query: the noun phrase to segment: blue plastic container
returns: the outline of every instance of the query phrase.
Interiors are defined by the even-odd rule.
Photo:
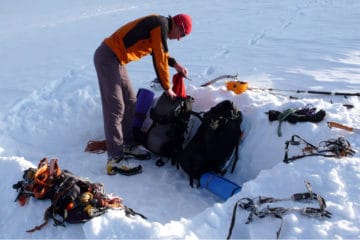
[[[241,191],[241,187],[235,183],[223,177],[216,175],[212,173],[205,173],[201,176],[200,181],[200,185],[218,196],[225,200],[226,200],[238,192]]]
[[[136,103],[135,112],[132,125],[134,129],[141,129],[142,126],[146,117],[146,115],[148,111],[152,105],[154,97],[154,93],[147,89],[141,88],[138,90],[137,97],[137,101]]]

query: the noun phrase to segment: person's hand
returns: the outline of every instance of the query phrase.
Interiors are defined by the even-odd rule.
[[[167,96],[172,100],[175,100],[176,96],[177,97],[176,93],[171,89],[173,88],[169,88],[169,89],[164,92],[168,95]]]
[[[188,74],[188,73],[187,69],[178,63],[177,62],[174,66],[174,67],[176,70],[178,72],[183,74],[183,76],[187,78]]]

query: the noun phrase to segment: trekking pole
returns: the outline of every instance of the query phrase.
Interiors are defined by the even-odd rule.
[[[226,84],[227,90],[229,90],[233,91],[237,94],[237,90],[241,89],[243,90],[238,92],[241,93],[245,91],[246,90],[259,90],[263,91],[282,92],[305,93],[310,94],[321,94],[325,95],[346,96],[360,96],[360,93],[340,92],[321,91],[307,90],[294,90],[282,89],[268,88],[248,87],[248,83],[246,82],[236,80],[234,81],[228,81]],[[200,86],[207,86],[211,84],[215,81],[219,80],[222,78],[226,78],[237,77],[237,75],[231,76],[233,75],[224,75],[210,81]]]
[[[360,96],[360,93],[339,92],[337,92],[322,91],[304,90],[290,90],[282,89],[266,88],[262,88],[250,87],[247,89],[252,90],[256,90],[271,91],[275,91],[292,92],[299,93],[316,94],[328,95],[343,96]]]
[[[327,122],[327,124],[329,128],[334,128],[332,127],[338,128],[352,132],[360,134],[358,133],[360,133],[360,129],[347,126],[341,124],[336,122]]]
[[[227,90],[232,91],[236,94],[240,94],[248,90],[255,90],[270,91],[270,94],[284,96],[288,97],[291,99],[300,99],[302,98],[292,96],[284,95],[279,93],[271,92],[272,91],[296,92],[299,93],[314,93],[321,94],[334,95],[355,96],[360,96],[360,93],[343,93],[335,92],[337,93],[328,92],[314,91],[294,90],[285,90],[269,88],[264,88],[248,87],[248,82],[238,81],[240,80],[236,80],[234,81],[228,81],[226,82],[226,86]],[[354,108],[354,105],[350,104],[344,104],[342,105],[348,109]],[[333,103],[332,101],[329,102]]]

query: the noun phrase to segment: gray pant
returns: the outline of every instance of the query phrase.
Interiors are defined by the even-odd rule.
[[[101,96],[105,135],[106,139],[108,158],[123,158],[123,145],[134,145],[134,139],[132,129],[132,120],[135,109],[136,100],[136,96],[128,76],[125,66],[120,65],[119,61],[116,56],[108,46],[103,42],[94,53],[94,62],[97,74]]]

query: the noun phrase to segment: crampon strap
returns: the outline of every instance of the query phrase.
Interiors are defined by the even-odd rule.
[[[350,143],[345,138],[341,137],[337,139],[332,139],[320,142],[318,146],[313,145],[297,135],[293,135],[290,140],[285,142],[285,153],[284,157],[283,162],[288,163],[292,162],[298,159],[309,156],[313,156],[334,157],[339,158],[348,156],[352,156],[355,152],[351,147]],[[301,154],[296,155],[288,157],[289,146],[293,146],[297,147],[301,150]]]
[[[324,198],[317,194],[312,192],[311,184],[305,180],[305,184],[309,192],[301,193],[297,193],[293,194],[290,198],[282,198],[264,197],[260,196],[254,199],[248,198],[243,198],[236,202],[233,209],[233,212],[228,234],[227,239],[231,238],[233,228],[235,224],[236,216],[236,211],[238,207],[245,210],[250,212],[246,221],[245,224],[249,224],[253,221],[253,217],[256,216],[259,218],[263,218],[267,216],[272,216],[281,219],[281,223],[278,230],[276,233],[277,240],[279,238],[283,224],[283,216],[290,212],[298,212],[305,216],[321,218],[326,217],[331,218],[332,213],[326,210],[326,203]],[[267,203],[271,203],[283,201],[306,202],[313,201],[315,200],[319,203],[319,208],[307,207],[303,208],[291,207],[288,208],[284,207],[271,207],[268,205],[264,208],[260,208],[261,205]]]

